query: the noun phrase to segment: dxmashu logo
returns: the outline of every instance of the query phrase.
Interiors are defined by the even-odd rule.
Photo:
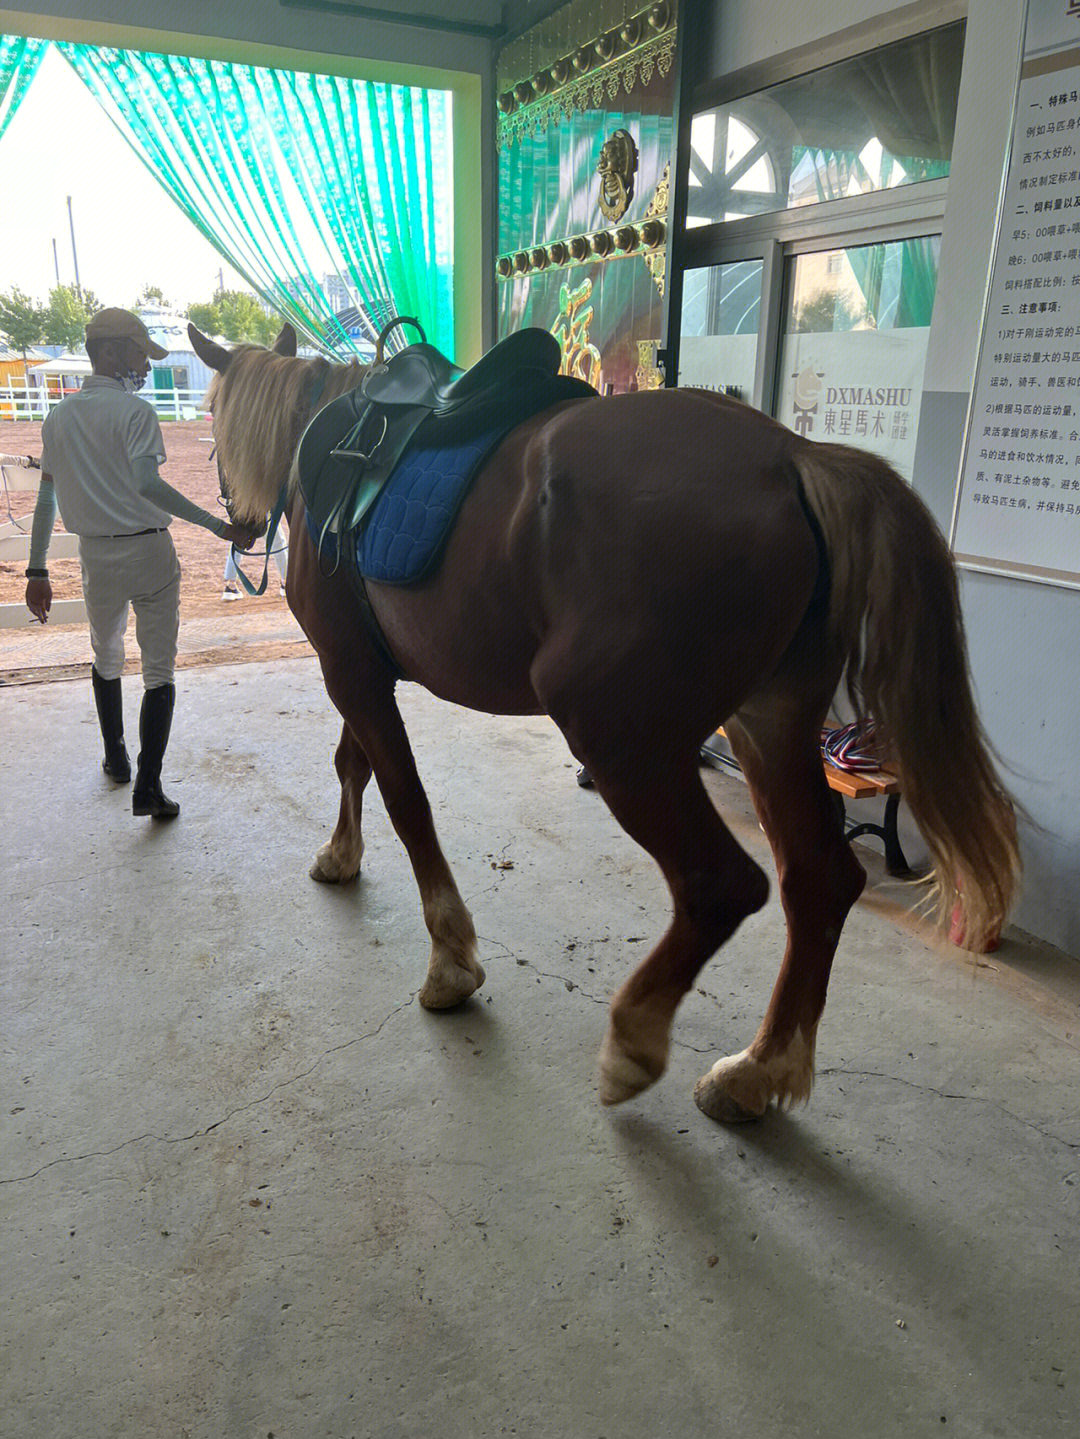
[[[824,373],[816,370],[809,365],[794,373],[793,407],[794,417],[792,428],[799,434],[805,436],[811,433],[814,427],[814,418],[817,413],[823,387]]]

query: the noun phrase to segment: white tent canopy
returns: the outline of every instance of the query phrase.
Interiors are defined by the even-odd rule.
[[[93,370],[88,356],[67,353],[51,359],[30,362],[28,368],[32,374],[45,376],[58,375],[64,376],[89,375]]]

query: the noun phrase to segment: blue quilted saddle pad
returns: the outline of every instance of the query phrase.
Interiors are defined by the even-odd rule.
[[[363,578],[394,585],[418,584],[435,569],[462,503],[488,454],[527,417],[568,399],[596,398],[596,390],[576,378],[554,375],[531,384],[516,395],[505,396],[462,417],[445,418],[434,415],[424,421],[358,528],[346,543],[345,551],[355,557],[356,569]],[[333,542],[323,538],[324,554]]]
[[[483,461],[507,432],[502,424],[486,429],[469,439],[447,444],[437,432],[437,422],[426,421],[373,504],[356,538],[356,564],[363,577],[389,584],[406,585],[420,581],[433,566],[445,542],[470,485]]]

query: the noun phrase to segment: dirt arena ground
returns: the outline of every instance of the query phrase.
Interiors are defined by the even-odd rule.
[[[182,567],[181,621],[206,618],[230,610],[240,611],[255,601],[225,604],[222,599],[222,581],[226,550],[224,543],[205,529],[176,520],[170,528]],[[212,445],[209,419],[184,422],[161,422],[168,460],[161,470],[164,479],[202,507],[216,514],[219,510],[217,471],[210,459]],[[41,455],[41,423],[0,422],[0,453]],[[78,559],[49,560],[54,599],[78,598],[82,594]],[[21,601],[25,592],[24,562],[0,562],[0,604]],[[35,494],[5,491],[0,494],[0,522],[15,519],[30,524],[35,501]],[[261,609],[286,609],[285,600],[279,596],[276,570],[272,569],[268,592],[257,601]],[[253,563],[246,567],[250,576],[257,580],[262,570]]]

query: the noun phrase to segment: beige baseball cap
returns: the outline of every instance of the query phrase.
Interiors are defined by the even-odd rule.
[[[86,340],[127,339],[138,345],[150,358],[158,360],[165,358],[169,352],[153,342],[145,325],[134,313],[116,307],[99,310],[86,325]]]

